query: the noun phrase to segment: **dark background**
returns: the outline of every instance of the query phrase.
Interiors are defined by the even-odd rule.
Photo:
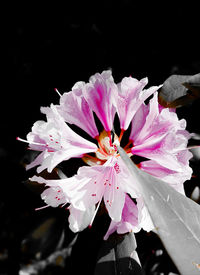
[[[3,123],[5,132],[9,130],[9,134],[6,138],[8,147],[15,136],[24,136],[34,121],[40,118],[39,107],[48,105],[52,102],[57,103],[59,99],[52,88],[58,88],[61,93],[70,90],[76,81],[87,81],[92,74],[111,68],[116,82],[120,81],[123,77],[131,75],[139,79],[148,76],[150,85],[159,85],[172,73],[191,74],[197,73],[200,68],[200,55],[198,39],[199,23],[198,6],[183,3],[179,6],[171,5],[164,2],[157,4],[143,2],[139,4],[135,1],[126,0],[124,1],[94,1],[90,3],[86,1],[67,1],[66,5],[62,7],[53,4],[43,7],[32,4],[13,7],[9,9],[4,22],[5,37],[2,42],[5,47],[6,62],[2,67],[6,77],[5,86],[2,91],[3,101],[8,106],[6,117],[11,113],[12,118],[8,119],[10,127],[7,127],[7,123]]]
[[[0,253],[0,274],[15,274],[19,268],[19,264],[30,260],[31,256],[25,260],[21,255],[21,242],[32,229],[31,224],[37,225],[37,219],[45,219],[46,213],[35,213],[34,208],[41,205],[39,195],[33,194],[28,190],[22,182],[28,178],[22,165],[27,145],[16,141],[17,136],[25,138],[33,123],[39,119],[43,119],[39,110],[40,106],[47,106],[52,102],[57,105],[59,98],[54,90],[55,86],[62,93],[70,90],[76,81],[87,81],[92,74],[111,68],[117,83],[124,77],[130,75],[139,79],[148,76],[150,85],[158,85],[162,83],[172,74],[194,74],[200,72],[199,29],[199,6],[185,2],[178,6],[163,1],[159,4],[142,2],[139,4],[134,1],[127,0],[123,1],[95,1],[91,2],[79,1],[68,2],[62,7],[54,4],[43,7],[32,2],[27,5],[18,3],[2,11],[2,15],[6,15],[3,21],[2,44],[5,48],[2,52],[2,56],[6,63],[2,62],[1,121],[0,150],[1,172],[1,182],[0,207],[1,221],[0,238],[1,242]],[[199,102],[179,111],[180,116],[188,118],[188,130],[196,132],[200,132],[196,119],[199,115]],[[146,246],[142,242],[141,247],[148,251],[153,251],[152,244],[147,237]],[[142,261],[148,266],[146,259],[148,252],[141,252]],[[1,255],[5,255],[5,259],[1,261]],[[52,211],[50,215],[55,215]]]

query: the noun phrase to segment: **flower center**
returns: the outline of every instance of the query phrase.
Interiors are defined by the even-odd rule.
[[[109,132],[106,132],[104,129],[98,138],[97,137],[99,149],[97,150],[96,155],[97,158],[102,160],[106,160],[110,157],[116,155],[117,155],[117,150],[116,146],[113,145],[112,140],[112,135],[113,135],[113,139],[114,141],[118,138],[116,134],[112,134]]]
[[[119,157],[119,153],[117,152],[117,148],[115,144],[116,142],[119,143],[122,137],[123,133],[120,134],[120,137],[119,137],[114,133],[108,132],[104,130],[103,130],[100,135],[96,138],[98,142],[98,147],[99,147],[95,154],[95,156],[89,154],[85,154],[83,158],[82,158],[84,162],[91,166],[98,165],[102,165],[111,157]],[[128,143],[124,148],[128,155],[130,154],[129,145],[131,143]]]

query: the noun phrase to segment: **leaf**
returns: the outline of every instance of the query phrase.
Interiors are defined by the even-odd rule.
[[[134,184],[138,184],[138,187],[142,192],[145,204],[147,207],[154,224],[156,232],[159,236],[168,252],[181,274],[189,275],[199,274],[200,258],[200,206],[195,202],[179,193],[166,183],[138,169],[132,162],[121,147],[118,148],[121,157],[127,166],[133,177]]]
[[[200,146],[194,146],[194,147],[190,149],[190,151],[193,155],[193,160],[198,161],[200,160]]]
[[[196,202],[198,202],[196,203],[200,202],[200,188],[197,186],[196,186],[193,191],[191,195],[191,199]]]
[[[133,233],[129,233],[124,235],[119,235],[115,233],[110,236],[110,238],[106,241],[105,241],[100,251],[95,271],[95,275],[119,275],[117,274],[124,275],[130,275],[132,274],[137,275],[144,274],[140,266],[139,261],[136,250],[137,244],[136,246],[136,241]]]
[[[190,75],[173,75],[168,78],[164,83],[159,93],[159,102],[162,106],[167,107],[173,108],[180,107],[193,102],[196,99],[200,97],[200,73],[192,76]]]
[[[49,274],[46,269],[50,266],[52,271],[52,267],[57,267],[57,272],[59,275],[61,271],[62,272],[65,266],[66,259],[71,256],[71,254],[72,248],[75,242],[76,242],[77,236],[75,236],[71,243],[68,246],[68,247],[60,249],[60,250],[52,252],[48,257],[42,260],[38,261],[33,261],[33,263],[26,264],[22,264],[20,269],[19,274],[27,275],[36,274]],[[52,274],[54,273],[49,273]]]
[[[51,216],[52,217],[43,218],[43,220],[38,224],[32,226],[32,229],[29,234],[28,233],[22,241],[21,246],[21,250],[23,257],[23,258],[32,259],[41,259],[46,256],[53,251],[58,248],[59,250],[58,244],[62,245],[61,242],[63,243],[64,239],[63,224],[60,220]]]
[[[192,91],[193,94],[191,94],[195,97],[200,97],[200,73],[192,76],[183,83],[183,85],[191,91]]]

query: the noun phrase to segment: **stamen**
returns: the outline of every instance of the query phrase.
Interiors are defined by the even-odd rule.
[[[200,148],[200,145],[193,145],[195,146],[191,146],[184,148],[182,148],[174,150],[174,152],[176,152],[188,150],[193,149]]]
[[[55,88],[54,89],[60,97],[62,96],[58,90],[59,89]]]
[[[35,208],[35,211],[41,210],[46,208],[50,207],[50,205],[46,205],[38,208]]]
[[[101,197],[100,201],[99,201],[94,213],[94,214],[91,221],[89,225],[90,229],[92,226],[93,222],[98,210],[102,200],[102,199]]]
[[[26,140],[19,137],[16,137],[16,140],[24,142],[30,144],[42,146],[48,146],[45,144],[39,143],[31,141]]]
[[[65,206],[65,204],[66,206],[68,202],[67,202],[60,206],[61,208]]]
[[[195,146],[190,146],[184,149],[181,150],[192,149],[200,148],[200,145],[193,145]]]

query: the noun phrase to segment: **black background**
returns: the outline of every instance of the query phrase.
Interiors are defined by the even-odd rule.
[[[28,5],[18,3],[2,11],[3,22],[2,41],[3,48],[2,53],[3,61],[1,65],[2,69],[1,114],[0,152],[1,168],[1,230],[1,252],[8,248],[9,257],[3,264],[2,271],[14,274],[19,268],[19,264],[22,260],[20,254],[20,244],[24,237],[31,229],[31,219],[46,215],[39,213],[34,214],[34,208],[42,205],[39,196],[31,193],[21,182],[28,177],[21,164],[26,148],[24,144],[16,141],[17,136],[25,138],[35,120],[44,119],[40,112],[40,106],[48,106],[51,102],[58,104],[59,96],[55,93],[54,88],[58,88],[61,93],[69,91],[76,81],[87,81],[92,74],[111,68],[113,72],[114,79],[118,82],[124,77],[130,75],[139,79],[148,76],[150,86],[162,84],[171,74],[194,74],[200,72],[199,29],[199,6],[185,2],[178,6],[166,2],[148,3],[126,0],[124,1],[94,1],[90,3],[83,1],[67,1],[63,7],[53,4],[47,4],[44,8],[32,1]],[[179,110],[179,115],[188,119],[188,130],[200,132],[196,119],[199,115],[199,102]],[[151,252],[149,241],[146,240],[146,246],[142,242],[141,247]],[[142,256],[145,260],[147,252],[142,252]],[[12,262],[12,267],[8,265]]]
[[[6,135],[7,145],[11,142],[13,145],[13,137],[25,135],[34,121],[40,118],[39,107],[48,105],[52,102],[57,103],[59,99],[52,88],[59,88],[60,92],[69,91],[76,81],[87,81],[92,74],[111,68],[116,82],[120,81],[123,77],[131,75],[139,79],[148,76],[150,85],[159,85],[170,75],[174,73],[187,74],[196,74],[200,68],[200,56],[198,38],[199,28],[198,7],[185,3],[179,6],[171,5],[164,2],[159,4],[147,3],[141,3],[125,0],[127,1],[94,1],[90,3],[86,1],[71,1],[61,8],[54,4],[43,7],[32,2],[28,6],[23,4],[9,9],[4,24],[5,37],[2,43],[6,47],[5,51],[6,61],[2,68],[6,76],[6,81],[2,91],[3,101],[8,108],[1,113],[6,115],[2,121],[4,126],[3,133],[9,131],[9,135]],[[8,119],[9,125],[3,122]]]

